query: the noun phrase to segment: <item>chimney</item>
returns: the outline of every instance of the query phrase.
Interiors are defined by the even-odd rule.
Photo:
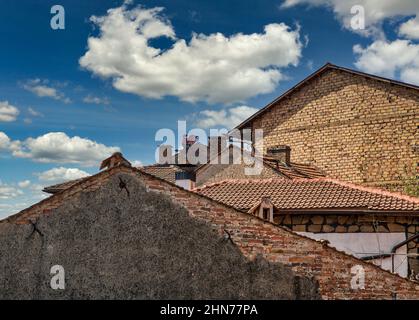
[[[270,147],[267,151],[267,156],[277,161],[283,162],[284,163],[288,166],[290,165],[291,161],[291,149],[289,146],[285,145],[281,145],[271,148]]]
[[[207,151],[208,157],[208,161],[209,161],[215,157],[223,151],[227,146],[227,140],[226,136],[212,136],[208,138],[208,153]]]
[[[198,136],[194,136],[192,135],[188,136],[184,135],[182,144],[184,149],[186,150],[186,153],[190,147],[195,143],[197,142],[199,138]]]
[[[102,161],[100,168],[100,170],[105,169],[105,168],[108,169],[112,168],[116,166],[123,165],[131,167],[131,163],[123,157],[122,153],[118,152],[117,152],[113,154],[113,155]]]
[[[197,142],[198,142],[199,138],[198,136],[190,135],[189,136],[185,135],[184,134],[182,143],[183,149],[178,151],[176,158],[177,158],[176,163],[176,164],[181,165],[189,165],[188,157],[187,157],[189,149],[193,145]]]

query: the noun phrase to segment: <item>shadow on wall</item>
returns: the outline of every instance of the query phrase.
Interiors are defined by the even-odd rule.
[[[249,262],[228,237],[221,237],[207,224],[189,216],[186,210],[173,202],[168,196],[147,191],[141,181],[129,175],[119,174],[113,176],[96,191],[81,193],[37,221],[35,233],[32,225],[0,224],[0,299],[320,299],[317,284],[311,280],[296,276],[287,266],[268,262],[261,257]],[[52,290],[50,284],[51,279],[50,270],[53,265],[62,265],[65,271],[66,290]],[[120,177],[125,182],[129,192],[120,189]]]

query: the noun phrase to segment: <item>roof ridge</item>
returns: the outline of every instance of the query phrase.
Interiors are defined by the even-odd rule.
[[[213,199],[208,196],[187,190],[175,184],[146,172],[142,168],[134,167],[128,167],[122,163],[111,168],[106,169],[98,173],[87,178],[85,182],[93,179],[101,175],[106,174],[112,175],[114,171],[118,171],[122,168],[125,168],[134,172],[138,172],[154,179],[159,180],[178,189],[188,193],[192,193],[197,196],[202,197],[208,200],[224,207],[232,210],[240,214],[244,214],[251,218],[267,223],[278,229],[302,239],[321,244],[326,248],[334,252],[345,256],[350,259],[355,260],[361,264],[364,264],[402,280],[410,284],[416,284],[416,283],[407,278],[402,278],[399,274],[391,272],[371,263],[369,263],[327,244],[323,244],[318,240],[313,239],[282,226],[265,220],[261,218],[237,209],[232,206]],[[73,186],[47,198],[40,201],[32,206],[4,219],[0,220],[0,223],[12,223],[9,219],[18,219],[21,215],[42,203],[50,201],[59,194],[70,191],[77,185],[84,182],[79,182]],[[81,192],[81,189],[74,194]],[[310,178],[305,180],[310,181]],[[280,179],[283,181],[288,181],[286,180]]]
[[[363,186],[331,178],[325,178],[323,179],[339,185],[348,187],[362,191],[364,191],[374,193],[380,195],[392,197],[402,200],[403,200],[415,203],[415,204],[419,204],[419,198],[411,196],[406,195],[399,192],[389,191],[383,189],[366,186]]]
[[[222,184],[227,184],[231,183],[242,184],[255,183],[261,184],[269,182],[291,183],[291,184],[297,182],[297,183],[308,182],[322,181],[326,178],[318,177],[320,178],[306,178],[300,177],[302,178],[285,179],[277,177],[271,177],[273,178],[255,179],[226,179],[203,185],[192,189],[194,191],[200,190],[208,188]]]
[[[246,124],[263,113],[268,109],[273,106],[281,100],[291,94],[296,90],[304,85],[311,80],[315,78],[325,71],[331,69],[343,71],[349,73],[356,75],[383,82],[397,85],[415,90],[419,90],[419,86],[412,84],[388,78],[383,77],[376,75],[367,73],[353,69],[336,65],[328,62],[315,71],[310,74],[302,80],[273,100],[236,126],[235,129],[241,129]]]
[[[368,262],[349,254],[330,245],[323,243],[319,240],[313,239],[305,235],[300,234],[283,226],[265,220],[257,216],[253,215],[241,210],[237,209],[232,206],[217,200],[211,198],[211,197],[198,193],[192,191],[194,190],[187,190],[177,185],[165,180],[158,177],[152,175],[142,170],[141,168],[132,167],[128,169],[136,170],[146,175],[162,181],[186,192],[190,192],[196,195],[204,198],[210,201],[212,201],[227,208],[234,210],[238,213],[245,214],[255,219],[260,220],[273,226],[277,228],[301,238],[314,242],[322,244],[325,248],[354,260],[383,272],[396,277],[406,282],[415,284],[417,283],[407,278],[402,277],[397,273],[393,273],[374,264]],[[213,183],[212,185],[219,184],[229,180],[236,180],[234,179],[228,179],[217,183]],[[274,179],[279,180],[292,182],[296,180],[288,180],[271,178],[270,180]],[[316,180],[331,180],[333,179],[321,178],[316,178]],[[311,181],[314,179],[301,179],[300,180]],[[252,179],[255,180],[261,180],[259,179]]]

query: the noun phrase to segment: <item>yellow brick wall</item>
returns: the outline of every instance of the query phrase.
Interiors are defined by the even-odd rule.
[[[264,149],[278,145],[288,145],[292,147],[291,156],[292,162],[309,163],[319,167],[332,177],[351,182],[396,189],[406,180],[415,176],[416,165],[419,161],[419,136],[418,132],[419,120],[419,91],[337,70],[331,69],[310,81],[287,98],[283,99],[253,121],[253,129],[264,128]]]

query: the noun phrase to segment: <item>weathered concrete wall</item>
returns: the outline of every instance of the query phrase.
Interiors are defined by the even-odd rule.
[[[290,268],[278,263],[269,262],[261,258],[251,261],[227,238],[220,237],[208,223],[191,217],[184,207],[172,202],[168,195],[145,191],[146,187],[139,179],[127,174],[112,175],[98,190],[78,193],[59,207],[51,210],[48,215],[41,215],[35,225],[42,235],[29,224],[0,223],[0,299],[201,299],[271,299],[308,299],[319,298],[316,284],[306,278],[296,276]],[[66,290],[52,290],[50,286],[50,268],[54,265],[62,265],[66,273]],[[129,192],[120,188],[120,177],[127,183]]]

